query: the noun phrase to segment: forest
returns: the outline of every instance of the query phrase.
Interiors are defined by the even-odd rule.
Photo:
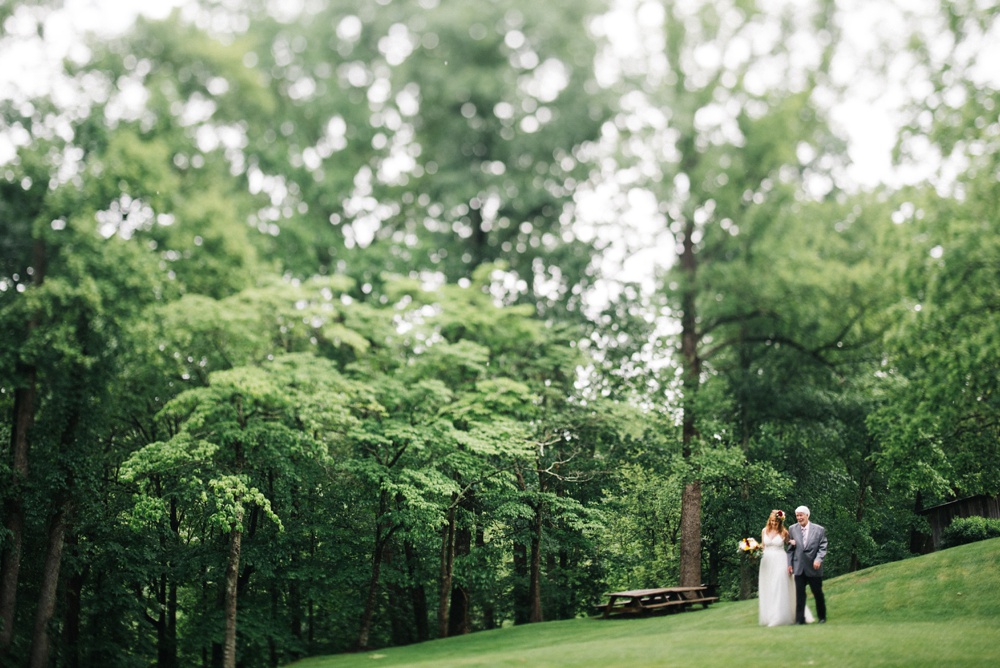
[[[827,577],[919,554],[927,548],[926,507],[1000,489],[1000,82],[995,75],[1000,9],[989,1],[681,0],[189,0],[113,34],[89,32],[61,51],[56,68],[0,82],[0,666],[279,667],[302,657],[406,644],[499,627],[583,616],[614,589],[710,583],[728,600],[754,597],[756,571],[736,550],[739,539],[759,535],[770,510],[806,504],[830,537]],[[66,7],[52,0],[0,0],[0,59],[28,69],[27,54],[56,50]],[[845,111],[888,148],[885,176],[869,180]]]

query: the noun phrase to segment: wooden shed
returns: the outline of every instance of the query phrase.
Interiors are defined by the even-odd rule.
[[[955,518],[962,518],[979,516],[989,518],[1000,519],[1000,495],[995,496],[979,495],[949,502],[924,509],[918,512],[927,518],[931,529],[931,546],[932,550],[940,549],[943,532]]]

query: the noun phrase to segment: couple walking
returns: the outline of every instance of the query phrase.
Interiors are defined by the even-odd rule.
[[[785,513],[780,510],[772,511],[762,532],[763,553],[760,564],[758,593],[759,601],[759,623],[763,626],[773,626],[811,623],[813,619],[811,612],[806,605],[806,590],[807,584],[813,595],[818,621],[823,624],[826,620],[825,598],[822,589],[822,564],[827,552],[827,539],[824,527],[809,521],[810,511],[806,506],[800,506],[795,510],[796,522],[789,529],[784,526]]]

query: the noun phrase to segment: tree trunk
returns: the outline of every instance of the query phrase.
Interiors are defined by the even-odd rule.
[[[48,626],[54,613],[57,596],[60,569],[70,506],[70,502],[62,502],[50,522],[47,552],[43,570],[43,577],[36,614],[34,631],[30,655],[30,668],[46,668],[49,660],[49,649]]]
[[[685,485],[682,495],[681,524],[680,586],[700,586],[701,580],[701,484],[698,480]]]
[[[860,459],[860,472],[858,476],[858,486],[859,492],[855,516],[855,526],[862,527],[867,507],[869,490],[871,489],[874,475],[874,466],[871,462],[872,454],[876,447],[873,439],[869,436],[865,438],[865,448]],[[858,554],[856,541],[852,541],[850,564],[850,571],[854,572],[863,568]]]
[[[454,555],[452,565],[451,603],[449,613],[449,626],[448,630],[449,636],[463,635],[471,632],[470,611],[470,598],[468,588],[463,584],[455,585],[453,576],[454,572],[454,558],[460,556],[468,556],[471,551],[471,545],[472,535],[468,528],[456,528],[455,535]]]
[[[438,632],[440,639],[448,636],[449,596],[452,585],[455,545],[456,525],[456,511],[453,504],[449,509],[447,525],[442,529],[442,537],[439,574],[438,611]]]
[[[741,555],[739,572],[740,578],[740,587],[739,600],[749,600],[752,596],[754,591],[754,587],[757,582],[759,569],[753,567],[753,563],[750,559],[746,558]],[[741,485],[740,492],[740,498],[745,508],[749,499],[750,493],[749,480],[744,480]],[[709,582],[716,582],[714,579]]]
[[[390,601],[395,602],[385,610],[389,617],[390,629],[390,642],[392,646],[401,646],[411,644],[413,640],[413,630],[409,623],[410,616],[407,604],[407,588],[401,584],[395,577],[385,584],[386,591]],[[384,560],[385,565],[391,568],[396,557],[394,545],[386,545]]]
[[[34,417],[37,381],[36,366],[17,361],[16,376],[21,381],[14,390],[13,418],[10,437],[12,460],[11,476],[7,491],[9,495],[4,508],[5,526],[10,536],[0,557],[0,660],[7,654],[12,644],[16,611],[16,597],[23,546],[24,510],[22,501],[28,474],[28,433],[33,423]],[[43,285],[46,272],[45,246],[41,240],[35,240],[33,247],[34,286]],[[32,315],[26,324],[25,339],[38,327],[39,317],[37,313]]]
[[[165,635],[163,639],[164,646],[161,650],[163,658],[159,668],[178,668],[177,638],[178,590],[176,580],[168,576],[167,580],[166,611],[166,620]],[[170,507],[170,526],[175,539],[175,544],[180,544],[180,519],[178,511],[176,498],[171,498]],[[175,562],[171,560],[168,564],[168,572],[170,571],[169,566]]]
[[[856,507],[855,520],[855,526],[862,526],[866,507],[867,493],[869,482],[867,471],[861,477],[859,484],[859,493]],[[850,572],[855,572],[861,568],[856,542],[852,546],[850,558]]]
[[[24,515],[23,498],[28,475],[28,432],[33,422],[36,387],[36,372],[34,367],[22,369],[25,386],[16,388],[14,392],[14,416],[11,433],[12,468],[8,491],[9,495],[4,509],[5,519],[4,525],[9,535],[0,560],[0,658],[6,654],[12,644],[16,607],[16,597],[23,546]]]
[[[301,643],[303,636],[302,598],[298,583],[293,580],[288,583],[288,589],[289,629],[292,638]],[[298,571],[299,567],[297,564],[298,559],[293,555],[291,559],[292,563],[292,572]],[[297,652],[293,657],[298,658]]]
[[[488,630],[496,628],[494,602],[492,596],[482,595],[483,625],[483,629]],[[477,526],[475,547],[480,550],[485,549],[485,533],[481,523]]]
[[[530,606],[529,623],[543,622],[543,618],[541,598],[541,549],[543,504],[540,500],[535,507],[535,514],[532,527],[529,592],[529,602]]]
[[[316,622],[315,607],[314,601],[310,599],[307,605],[307,637],[309,652],[311,655],[315,640]]]
[[[170,665],[167,653],[167,614],[166,607],[167,585],[167,576],[165,572],[161,572],[155,588],[156,601],[159,608],[159,613],[154,620],[152,616],[146,613],[147,619],[154,625],[157,635],[157,668],[165,668]]]
[[[700,383],[701,361],[698,350],[699,336],[697,325],[697,261],[693,237],[695,230],[693,217],[689,216],[684,227],[684,236],[680,261],[685,278],[682,295],[681,334],[681,355],[683,367],[683,380],[682,453],[685,459],[690,458],[698,435],[694,406]],[[681,513],[680,580],[680,586],[697,586],[701,584],[701,482],[696,480],[686,484],[682,494]]]
[[[238,511],[237,524],[231,529],[230,538],[229,555],[226,568],[224,609],[225,623],[225,631],[223,647],[223,668],[236,668],[236,635],[238,587],[242,532],[238,525],[242,520],[242,513]]]
[[[754,575],[757,575],[757,570],[754,566],[754,563],[750,559],[741,557],[739,567],[740,583],[739,600],[747,600],[752,598],[755,579]]]
[[[513,564],[515,576],[514,593],[514,624],[523,624],[530,622],[530,597],[528,593],[529,572],[528,561],[529,563],[527,545],[517,540],[513,546]]]
[[[278,650],[275,637],[277,629],[279,628],[279,601],[281,593],[276,583],[271,584],[271,619],[272,631],[267,633],[268,650],[271,666],[279,666]]]
[[[416,566],[419,562],[415,549],[411,541],[407,540],[404,544],[404,548],[408,572],[411,583],[409,587],[412,607],[413,621],[416,633],[416,642],[422,642],[429,639],[428,616],[428,603],[425,589],[418,581]]]
[[[23,546],[23,510],[20,491],[13,491],[5,509],[5,527],[9,536],[4,547],[0,569],[0,658],[6,656],[12,643],[16,609],[16,596]],[[12,490],[22,489],[21,483],[13,483]]]
[[[225,592],[223,587],[209,587],[209,569],[202,567],[202,574],[201,603],[202,609],[224,609]],[[213,632],[211,640],[207,645],[202,645],[202,667],[221,668],[223,660],[223,645],[215,639],[215,635]]]
[[[368,649],[371,625],[377,600],[378,589],[383,558],[384,542],[377,536],[372,561],[372,568],[368,591],[359,627],[356,649],[362,651]]]
[[[314,648],[316,627],[315,602],[311,593],[307,601],[307,630],[306,637],[308,650],[306,654],[312,654],[312,648]],[[311,531],[310,538],[310,556],[315,558],[317,543],[317,537],[315,533]]]
[[[158,638],[158,668],[175,668],[179,665],[177,653],[177,586],[175,582],[169,580],[165,583],[165,609],[163,615],[163,625]]]
[[[370,582],[360,622],[356,648],[359,652],[368,648],[372,621],[377,601],[381,568],[383,563],[385,548],[398,526],[387,529],[383,523],[390,510],[390,506],[388,493],[384,490],[380,493],[379,506],[376,518],[376,526],[374,547],[372,559],[372,569]]]
[[[549,580],[553,580],[553,572],[558,578],[560,596],[558,600],[557,619],[569,619],[574,616],[576,595],[573,578],[567,577],[570,572],[571,557],[569,551],[564,547],[559,552],[558,565],[549,571]]]
[[[75,572],[68,578],[64,597],[65,607],[63,626],[63,640],[64,654],[63,658],[66,668],[79,668],[81,664],[79,648],[81,619],[82,589],[87,578],[85,577],[89,567],[84,568]],[[72,551],[77,543],[75,535],[71,533],[70,537],[66,541]]]

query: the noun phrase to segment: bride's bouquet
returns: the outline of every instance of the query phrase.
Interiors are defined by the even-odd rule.
[[[739,541],[738,547],[738,551],[751,560],[755,560],[759,558],[763,550],[763,546],[752,537],[747,537]]]

